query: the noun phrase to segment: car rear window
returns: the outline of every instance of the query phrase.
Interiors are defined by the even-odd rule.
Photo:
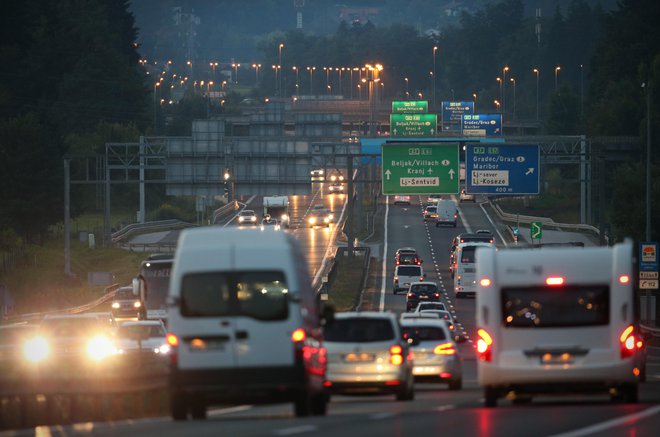
[[[282,272],[268,271],[260,272],[234,272],[230,273],[218,272],[189,274],[183,277],[181,296],[181,314],[185,317],[202,317],[243,316],[263,320],[280,320],[288,318],[288,289]]]
[[[410,291],[416,293],[434,293],[438,291],[437,286],[433,284],[417,284],[412,286]]]
[[[444,304],[439,302],[423,302],[420,306],[420,311],[430,309],[445,310],[446,308]]]
[[[428,206],[430,207],[426,207],[426,211],[429,213],[433,213],[437,212],[437,207],[433,206]]]
[[[117,291],[114,296],[115,301],[116,300],[120,300],[137,299],[137,296],[133,294],[132,290],[117,290]]]
[[[416,258],[417,257],[413,254],[401,254],[399,257],[400,261],[403,262],[413,262]]]
[[[402,276],[421,276],[421,268],[417,266],[399,266],[397,270],[397,275]]]
[[[442,340],[446,340],[447,338],[443,329],[439,327],[429,326],[421,327],[423,326],[415,327],[402,327],[403,337],[405,339],[413,338],[422,341]]]
[[[542,328],[565,327],[592,326],[605,325],[609,324],[610,303],[608,286],[567,286],[565,287],[538,287],[501,289],[503,322],[506,327],[525,327]]]
[[[391,320],[387,319],[360,317],[355,318],[335,319],[333,323],[325,328],[324,336],[325,341],[346,343],[355,342],[359,343],[368,342],[379,342],[383,341],[394,340],[395,332]]]

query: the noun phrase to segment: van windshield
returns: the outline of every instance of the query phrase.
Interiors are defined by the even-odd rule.
[[[459,260],[463,263],[475,263],[475,254],[477,246],[467,246],[462,249],[461,254],[461,260]]]
[[[263,320],[282,320],[288,318],[288,302],[287,295],[289,291],[282,272],[266,271],[252,271],[248,272],[215,272],[191,274],[184,276],[182,283],[181,300],[181,314],[185,317],[202,317],[243,316]]]
[[[502,289],[502,309],[503,321],[506,327],[526,327],[543,328],[609,325],[609,286],[571,286],[569,287],[539,287]]]
[[[392,322],[388,319],[380,318],[356,317],[355,318],[337,319],[330,325],[325,328],[324,335],[325,341],[330,342],[348,342],[352,343],[389,341],[394,340],[395,334],[393,329]]]

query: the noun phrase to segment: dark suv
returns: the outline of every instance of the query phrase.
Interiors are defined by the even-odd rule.
[[[411,284],[407,294],[406,311],[411,311],[415,309],[420,302],[440,301],[440,292],[436,283],[434,282],[420,282]]]
[[[395,265],[421,265],[422,261],[417,254],[416,249],[412,248],[401,248],[396,251],[395,256]]]

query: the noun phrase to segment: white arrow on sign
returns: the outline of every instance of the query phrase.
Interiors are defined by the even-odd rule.
[[[452,169],[450,169],[448,173],[450,177],[451,180],[453,180],[455,173],[456,172]]]
[[[429,173],[427,174],[432,174],[433,172],[433,170],[430,166],[427,171]]]
[[[527,173],[526,171],[525,175],[529,175],[534,173],[534,168],[528,168]]]
[[[390,180],[391,172],[389,169],[385,171],[386,179],[386,180]]]

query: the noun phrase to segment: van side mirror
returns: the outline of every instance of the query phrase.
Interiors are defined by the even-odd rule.
[[[321,324],[324,326],[330,326],[334,323],[336,310],[335,310],[334,306],[329,304],[324,304],[321,313]]]

